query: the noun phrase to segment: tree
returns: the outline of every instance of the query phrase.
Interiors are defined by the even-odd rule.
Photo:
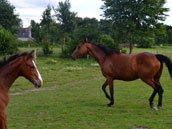
[[[99,28],[101,32],[105,34],[112,35],[113,31],[112,24],[112,20],[104,19],[100,19],[100,23],[99,21],[100,27]]]
[[[162,44],[167,44],[168,42],[168,37],[167,33],[166,26],[162,24],[159,24],[158,28],[160,28],[155,31],[155,37],[156,35],[155,40],[155,44],[159,45]]]
[[[55,22],[56,21],[52,21],[50,24],[50,28],[48,29],[50,29],[49,33],[50,37],[50,42],[54,44],[54,43],[58,43],[60,40],[61,38],[62,40],[63,34],[63,30],[61,28],[60,24]]]
[[[50,25],[53,20],[52,21],[51,11],[51,7],[48,5],[46,10],[43,12],[41,21],[40,26],[41,24],[41,29],[40,33],[42,40],[42,46],[43,44],[42,49],[44,54],[47,55],[52,54],[53,52],[52,48],[50,48],[51,36],[50,34],[49,36],[50,29]]]
[[[43,12],[41,22],[40,24],[42,27],[43,28],[46,30],[44,31],[46,36],[46,40],[48,40],[49,31],[50,23],[52,22],[51,11],[51,7],[48,5],[47,9]]]
[[[16,38],[8,31],[6,30],[0,25],[0,54],[3,55],[8,54],[12,54],[16,52],[17,52]]]
[[[40,24],[35,22],[34,20],[31,20],[31,28],[32,36],[37,42],[41,42],[40,30],[41,30]]]
[[[104,14],[105,17],[112,20],[113,22],[114,29],[118,30],[117,31],[117,36],[126,41],[130,43],[130,54],[132,51],[132,44],[136,42],[140,36],[147,36],[145,35],[138,35],[141,34],[144,32],[154,33],[155,29],[159,29],[157,27],[158,22],[160,21],[164,21],[165,19],[165,12],[169,11],[168,10],[168,8],[164,8],[165,0],[102,0],[104,1],[104,5],[102,7]]]
[[[65,33],[69,33],[73,31],[75,27],[76,23],[75,16],[76,18],[76,14],[77,13],[73,12],[70,11],[71,5],[69,1],[69,0],[64,1],[66,2],[59,2],[59,4],[57,8],[54,8],[55,13],[55,17],[56,16],[58,21],[62,24],[62,28],[64,32]]]
[[[88,41],[94,42],[94,43],[98,41],[100,36],[99,25],[99,23],[97,19],[93,18],[84,18],[75,29],[73,33],[73,36],[76,40],[76,37],[79,41],[80,40],[87,38],[90,40]]]
[[[14,34],[17,34],[18,30],[19,26],[20,28],[21,19],[20,19],[17,17],[19,16],[14,13],[15,7],[12,5],[6,0],[0,0],[0,25],[1,25],[7,30]]]
[[[167,38],[168,36],[167,40],[169,44],[172,44],[172,26],[166,26],[167,34]]]
[[[40,24],[41,26],[47,28],[47,32],[49,32],[49,28],[50,24],[53,20],[52,19],[51,13],[51,9],[50,5],[48,5],[46,10],[43,12],[42,17]]]

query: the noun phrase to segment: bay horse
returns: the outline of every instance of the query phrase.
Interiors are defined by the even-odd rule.
[[[23,76],[31,82],[33,83],[36,88],[40,88],[43,83],[42,78],[33,60],[34,56],[34,51],[33,51],[29,53],[16,54],[11,56],[6,60],[5,58],[3,61],[0,61],[0,129],[7,129],[7,121],[6,112],[5,110],[9,102],[9,90],[13,83],[19,76]]]
[[[172,65],[171,60],[167,57],[163,55],[159,54],[155,54],[146,52],[142,53],[134,54],[124,54],[117,50],[113,50],[108,48],[103,45],[99,44],[94,44],[87,42],[82,42],[84,43],[80,43],[78,47],[73,51],[71,58],[74,60],[88,54],[94,58],[98,63],[100,65],[101,71],[106,80],[102,86],[102,90],[104,91],[106,98],[110,100],[110,103],[106,105],[109,107],[114,104],[113,80],[119,80],[130,81],[135,80],[140,78],[141,80],[153,88],[154,90],[150,98],[149,99],[149,103],[151,108],[154,109],[153,105],[153,101],[156,94],[158,93],[159,96],[158,103],[157,107],[154,108],[158,110],[162,105],[163,88],[162,87],[160,82],[160,78],[162,73],[163,67],[163,63],[164,61],[166,65],[171,76],[172,78]],[[106,88],[108,84],[109,86],[110,92],[110,96],[106,91]]]

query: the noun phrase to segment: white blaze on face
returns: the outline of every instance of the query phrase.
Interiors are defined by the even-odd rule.
[[[43,81],[41,76],[38,70],[34,61],[32,59],[32,61],[37,72],[38,73],[38,77],[41,82],[41,86],[43,83]]]

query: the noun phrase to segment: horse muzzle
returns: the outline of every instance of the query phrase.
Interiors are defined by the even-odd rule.
[[[40,88],[42,86],[42,82],[37,80],[34,80],[34,85],[36,88]]]
[[[71,56],[72,60],[76,60],[76,56]]]

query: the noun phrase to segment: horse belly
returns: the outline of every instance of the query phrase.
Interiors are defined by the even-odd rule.
[[[122,80],[126,81],[130,81],[135,80],[139,78],[138,75],[138,73],[132,69],[132,68],[128,66],[127,68],[125,67],[126,68],[122,68],[119,70],[114,70],[119,72],[113,72],[117,74],[114,75],[114,79]]]
[[[139,78],[137,75],[125,75],[121,76],[115,76],[114,79],[126,81],[130,81],[135,80]]]

